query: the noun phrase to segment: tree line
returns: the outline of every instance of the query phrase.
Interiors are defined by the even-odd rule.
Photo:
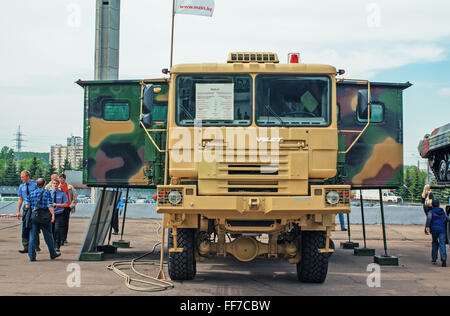
[[[52,174],[57,173],[61,173],[67,170],[82,170],[82,166],[72,167],[68,159],[65,159],[64,164],[57,171],[53,166],[53,160],[49,163],[40,159],[35,155],[31,158],[20,160],[17,164],[15,160],[16,154],[13,149],[5,146],[0,150],[0,185],[5,186],[17,186],[21,184],[20,175],[21,170],[29,170],[32,179],[43,178],[49,183]]]
[[[421,170],[416,166],[404,166],[404,177],[403,186],[401,186],[396,190],[396,194],[402,197],[405,202],[421,203],[422,195],[424,187],[427,183],[427,173]],[[448,203],[448,199],[450,194],[450,189],[442,189],[433,191],[434,197],[438,199],[443,203]],[[436,181],[433,179],[430,183],[431,185],[435,185]]]

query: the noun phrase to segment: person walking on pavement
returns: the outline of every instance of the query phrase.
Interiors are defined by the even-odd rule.
[[[429,184],[426,184],[424,187],[423,192],[421,197],[422,199],[422,203],[424,212],[426,216],[428,216],[428,212],[433,208],[432,205],[432,201],[434,198],[431,188]]]
[[[51,192],[51,196],[53,203],[55,218],[55,220],[52,225],[55,244],[55,249],[56,253],[60,253],[60,247],[65,237],[65,216],[64,211],[66,207],[71,206],[68,199],[66,193],[59,189],[59,179],[55,178],[52,183],[53,188]]]
[[[28,254],[30,261],[36,261],[36,251],[35,251],[37,239],[39,232],[42,231],[46,243],[49,251],[50,257],[52,260],[60,256],[54,249],[54,241],[52,233],[52,224],[55,219],[52,198],[50,191],[44,189],[45,184],[45,180],[41,178],[36,180],[37,188],[29,195],[25,201],[25,204],[29,206],[30,212],[37,208],[47,208],[51,215],[51,221],[46,224],[37,224],[30,220],[32,227],[30,232],[29,239]]]
[[[28,253],[29,241],[29,236],[31,228],[31,224],[28,220],[27,212],[32,210],[30,210],[27,205],[24,204],[25,201],[32,192],[36,190],[37,186],[35,181],[31,180],[30,172],[26,170],[23,170],[20,175],[22,183],[19,187],[18,192],[18,197],[17,216],[19,220],[22,216],[22,241],[23,249],[18,251],[21,253]],[[40,251],[39,244],[39,235],[37,238],[37,244],[36,251]],[[23,214],[20,213],[23,205]]]
[[[446,253],[446,235],[447,231],[446,224],[450,219],[444,211],[440,206],[439,200],[433,198],[432,203],[432,209],[428,212],[426,226],[426,233],[427,235],[431,233],[432,237],[432,263],[436,264],[437,259],[439,250],[442,264],[442,267],[446,267],[447,254]]]
[[[61,244],[62,245],[68,244],[67,243],[67,239],[69,228],[69,222],[71,213],[74,213],[77,202],[77,195],[75,190],[74,187],[66,182],[66,176],[63,172],[59,176],[59,180],[60,184],[59,188],[66,193],[68,199],[70,204],[69,206],[64,208],[65,228],[64,234],[64,238]]]

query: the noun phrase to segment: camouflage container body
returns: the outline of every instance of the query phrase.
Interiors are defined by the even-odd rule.
[[[85,184],[91,186],[114,187],[154,187],[158,184],[162,183],[164,154],[157,151],[149,141],[146,132],[140,123],[141,109],[141,89],[143,84],[155,84],[161,86],[162,91],[154,96],[155,105],[152,111],[154,122],[150,133],[160,148],[165,148],[165,122],[167,114],[168,90],[168,82],[164,79],[157,79],[153,80],[86,81],[76,82],[84,88],[85,95],[84,110],[84,157],[83,161],[84,169],[83,179]],[[164,130],[161,132],[152,131],[158,129]]]
[[[403,125],[402,120],[403,90],[412,85],[408,83],[403,84],[391,83],[370,83],[371,105],[371,121],[367,129],[346,155],[340,154],[338,158],[338,182],[350,185],[354,188],[395,188],[403,184]],[[337,84],[338,123],[340,151],[342,152],[348,149],[367,124],[367,119],[360,118],[358,112],[358,93],[363,90],[367,93],[368,85],[349,81],[345,81]]]
[[[439,185],[440,184],[450,184],[450,123],[436,129],[429,136],[428,134],[419,142],[418,150],[422,158],[428,158],[430,166]]]

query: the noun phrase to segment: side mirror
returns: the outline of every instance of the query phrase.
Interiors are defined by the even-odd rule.
[[[152,124],[152,111],[154,99],[154,95],[162,91],[161,87],[156,85],[150,84],[144,86],[143,92],[142,113],[142,118],[141,118],[143,123],[146,128],[150,128]]]
[[[369,108],[368,99],[368,90],[359,90],[358,92],[358,96],[357,113],[359,118],[367,120],[368,118],[368,106]]]

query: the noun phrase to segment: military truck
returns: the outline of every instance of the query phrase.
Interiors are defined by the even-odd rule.
[[[411,85],[339,79],[344,72],[328,65],[293,63],[281,64],[276,53],[230,53],[225,64],[189,64],[177,65],[166,71],[171,76],[166,79],[107,81],[77,81],[85,89],[84,160],[84,178],[87,185],[109,187],[157,187],[157,212],[163,214],[163,226],[169,229],[169,252],[168,271],[172,280],[190,280],[196,276],[196,264],[212,257],[232,257],[244,262],[260,259],[285,260],[296,265],[298,278],[302,282],[321,283],[326,279],[329,255],[333,252],[330,236],[335,226],[335,214],[350,212],[350,188],[396,188],[402,183],[403,173],[402,91]]]
[[[438,184],[443,185],[450,185],[450,123],[433,130],[433,133],[425,135],[418,145],[418,150],[422,158],[428,159],[430,167],[435,177]]]

